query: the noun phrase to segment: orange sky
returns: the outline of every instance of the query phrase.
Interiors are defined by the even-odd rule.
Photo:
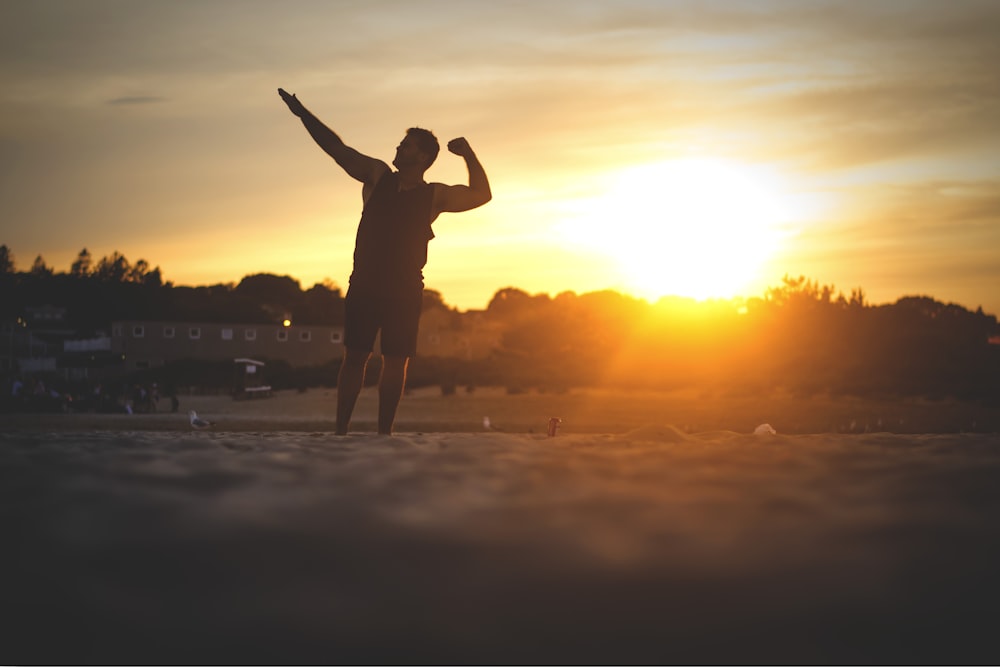
[[[0,235],[25,270],[39,253],[56,270],[66,270],[83,246],[97,259],[118,250],[131,260],[145,259],[176,284],[231,283],[252,272],[290,274],[307,287],[326,278],[347,285],[361,189],[318,149],[275,93],[279,85],[294,93],[353,147],[387,162],[407,126],[428,126],[442,141],[467,136],[490,175],[495,200],[475,212],[443,215],[436,223],[425,282],[460,308],[483,308],[496,290],[511,284],[533,293],[612,288],[642,295],[755,296],[787,274],[809,277],[847,292],[861,286],[875,304],[918,293],[1000,314],[1000,95],[994,67],[1000,60],[1000,7],[994,2],[764,2],[742,3],[655,2],[355,3],[212,0],[197,3],[49,0],[43,3],[7,3],[0,21]],[[427,178],[463,183],[464,164],[444,151]]]

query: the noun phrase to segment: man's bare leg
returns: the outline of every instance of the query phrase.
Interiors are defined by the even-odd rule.
[[[392,433],[396,413],[404,388],[408,361],[408,357],[401,357],[383,356],[382,369],[379,386],[379,402],[378,433],[387,435]]]
[[[336,435],[346,435],[348,430],[354,408],[363,384],[366,366],[371,355],[369,351],[345,349],[345,354],[338,377],[336,428]]]

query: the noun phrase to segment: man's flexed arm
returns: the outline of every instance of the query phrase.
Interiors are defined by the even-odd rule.
[[[490,185],[485,171],[468,142],[463,136],[448,142],[449,151],[465,159],[469,175],[469,186],[459,185],[448,186],[440,184],[436,184],[434,203],[435,214],[442,212],[459,212],[469,210],[481,206],[491,200],[492,196]]]
[[[388,170],[388,165],[381,161],[363,154],[345,144],[339,136],[302,105],[297,96],[279,88],[278,93],[293,114],[300,118],[308,132],[319,146],[329,155],[353,178],[366,184],[374,184],[383,173]]]

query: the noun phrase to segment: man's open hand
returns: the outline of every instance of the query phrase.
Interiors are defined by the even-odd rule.
[[[292,113],[298,117],[302,117],[307,113],[304,107],[294,94],[290,94],[280,87],[278,90],[279,95],[289,108]]]
[[[448,142],[447,147],[450,152],[459,156],[467,157],[473,154],[473,152],[467,140],[463,137],[459,137]]]

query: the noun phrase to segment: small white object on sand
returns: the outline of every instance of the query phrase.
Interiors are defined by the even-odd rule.
[[[189,410],[189,417],[190,423],[193,428],[200,429],[210,428],[213,424],[213,422],[200,418],[194,410]]]
[[[777,433],[775,429],[771,425],[767,423],[763,423],[756,427],[754,431],[754,435],[776,435]]]

